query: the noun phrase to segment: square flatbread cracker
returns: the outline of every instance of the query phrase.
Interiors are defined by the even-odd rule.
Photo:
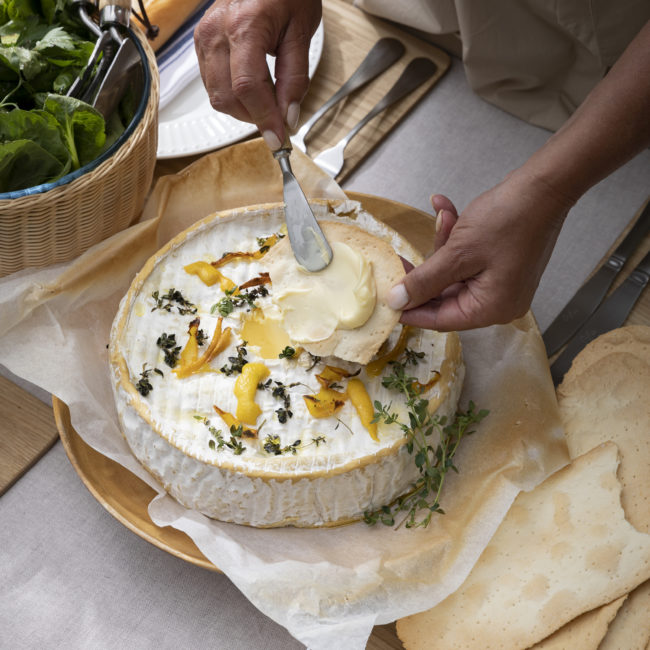
[[[387,305],[388,291],[406,274],[401,260],[390,243],[352,224],[323,221],[320,225],[329,243],[342,242],[359,252],[371,265],[376,292],[376,302],[374,310],[367,321],[362,325],[353,329],[337,329],[326,339],[310,343],[297,342],[313,355],[323,357],[332,355],[345,360],[365,364],[370,361],[398,323],[401,315],[401,311],[395,311]],[[287,265],[297,266],[288,237],[285,237],[271,249],[265,258],[272,282],[287,273]]]
[[[618,457],[616,444],[609,442],[572,461],[570,465],[555,473],[531,492],[520,493],[504,520],[468,577],[458,590],[437,606],[428,611],[397,621],[397,631],[407,650],[424,648],[488,650],[494,648],[524,649],[540,641],[579,615],[622,596],[650,577],[650,535],[639,532],[626,520],[620,504],[620,485],[616,476]]]

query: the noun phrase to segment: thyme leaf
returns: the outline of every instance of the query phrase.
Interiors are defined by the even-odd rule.
[[[176,345],[176,339],[175,334],[168,334],[164,332],[158,338],[156,342],[158,347],[160,347],[164,352],[164,361],[170,368],[174,368],[177,364],[181,347]]]
[[[235,357],[231,356],[227,358],[231,365],[225,365],[220,368],[221,372],[228,376],[241,373],[244,365],[248,362],[247,357],[246,341],[242,341],[240,345],[236,346],[237,356]]]
[[[142,372],[141,372],[139,381],[135,384],[136,388],[141,395],[144,396],[148,395],[153,389],[153,386],[150,381],[149,376],[151,372],[164,376],[163,372],[157,368],[146,368],[147,363],[144,363]]]
[[[296,351],[293,347],[289,346],[287,346],[279,353],[278,357],[282,359],[283,358],[289,359],[294,357],[296,353]]]

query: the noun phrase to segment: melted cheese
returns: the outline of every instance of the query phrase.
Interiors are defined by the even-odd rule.
[[[358,252],[343,242],[332,242],[333,261],[322,271],[311,273],[302,268],[293,257],[288,257],[281,263],[273,290],[274,300],[282,312],[284,327],[295,342],[306,343],[321,341],[328,338],[337,329],[354,329],[364,324],[373,313],[376,302],[376,293],[371,264]]]

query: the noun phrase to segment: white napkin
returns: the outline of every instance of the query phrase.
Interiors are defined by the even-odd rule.
[[[212,1],[208,0],[200,6],[198,10],[181,26],[157,54],[157,61],[160,77],[160,96],[159,109],[162,109],[194,79],[199,76],[198,61],[193,41],[194,29]]]

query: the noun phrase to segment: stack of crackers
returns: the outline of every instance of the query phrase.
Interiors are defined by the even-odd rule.
[[[407,650],[434,649],[488,649],[647,650],[650,646],[650,327],[632,326],[609,332],[590,343],[577,357],[556,394],[572,461],[532,491],[521,493],[463,585],[434,609],[397,621],[397,632]]]

